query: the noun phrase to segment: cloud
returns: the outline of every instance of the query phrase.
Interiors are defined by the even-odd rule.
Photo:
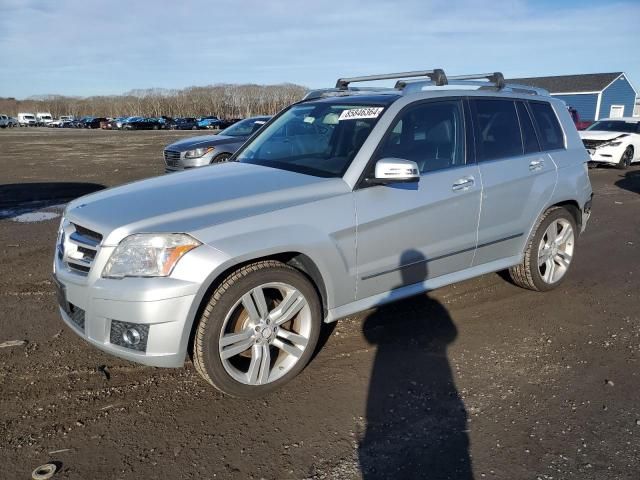
[[[614,3],[565,2],[512,0],[476,1],[407,0],[400,2],[364,0],[342,0],[338,6],[333,2],[301,2],[294,0],[235,0],[172,2],[111,0],[107,2],[87,2],[83,0],[39,1],[0,0],[0,63],[4,74],[0,76],[0,95],[22,97],[34,94],[57,93],[82,95],[116,93],[140,87],[161,87],[170,88],[226,82],[278,83],[288,81],[316,87],[332,84],[337,76],[440,67],[451,73],[502,70],[508,76],[520,76],[626,70],[632,79],[640,79],[640,70],[632,61],[640,36],[636,24],[640,14],[640,3],[633,1]]]

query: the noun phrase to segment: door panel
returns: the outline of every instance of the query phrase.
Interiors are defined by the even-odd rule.
[[[539,152],[534,154],[481,163],[479,167],[483,185],[482,204],[478,234],[478,247],[473,265],[478,265],[499,259],[517,255],[522,252],[530,229],[553,192],[556,180],[556,167],[550,156],[545,153]]]
[[[407,285],[470,267],[475,250],[481,187],[478,168],[475,164],[422,174],[419,184],[399,184],[366,188],[355,192],[355,201],[357,216],[357,249],[358,277],[357,298],[361,299]]]
[[[524,103],[506,99],[472,99],[470,103],[474,126],[475,142],[483,188],[481,210],[478,231],[478,245],[473,264],[477,265],[518,255],[523,251],[530,230],[553,192],[556,182],[557,168],[551,157],[542,151],[541,144],[562,140],[562,133],[548,117],[545,126],[546,137],[541,138]],[[546,103],[540,113],[548,116],[555,114],[546,112],[550,107]]]

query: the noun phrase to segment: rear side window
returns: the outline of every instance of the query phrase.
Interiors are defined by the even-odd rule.
[[[565,148],[564,143],[563,133],[554,111],[550,104],[545,102],[530,102],[529,105],[537,126],[540,142],[543,150],[552,150]]]
[[[521,101],[516,103],[520,125],[525,153],[532,153],[539,152],[540,148],[533,123],[527,109],[525,104]]]
[[[523,151],[522,138],[514,101],[503,99],[471,99],[471,105],[474,124],[477,161],[486,161],[522,155]]]
[[[418,165],[420,173],[440,170],[465,164],[464,147],[465,138],[462,105],[459,100],[452,101],[439,101],[420,104],[404,111],[398,116],[380,150],[379,157],[395,157],[415,161]]]

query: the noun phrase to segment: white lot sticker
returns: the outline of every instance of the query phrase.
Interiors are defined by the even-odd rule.
[[[383,107],[369,107],[365,108],[358,108],[346,110],[342,111],[342,112],[338,120],[341,121],[343,120],[360,119],[377,118],[383,110]]]

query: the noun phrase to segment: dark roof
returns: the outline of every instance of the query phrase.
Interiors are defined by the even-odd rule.
[[[581,92],[586,92],[601,91],[624,72],[612,72],[610,73],[603,73],[538,77],[510,79],[506,82],[525,84],[545,89],[552,93]]]

